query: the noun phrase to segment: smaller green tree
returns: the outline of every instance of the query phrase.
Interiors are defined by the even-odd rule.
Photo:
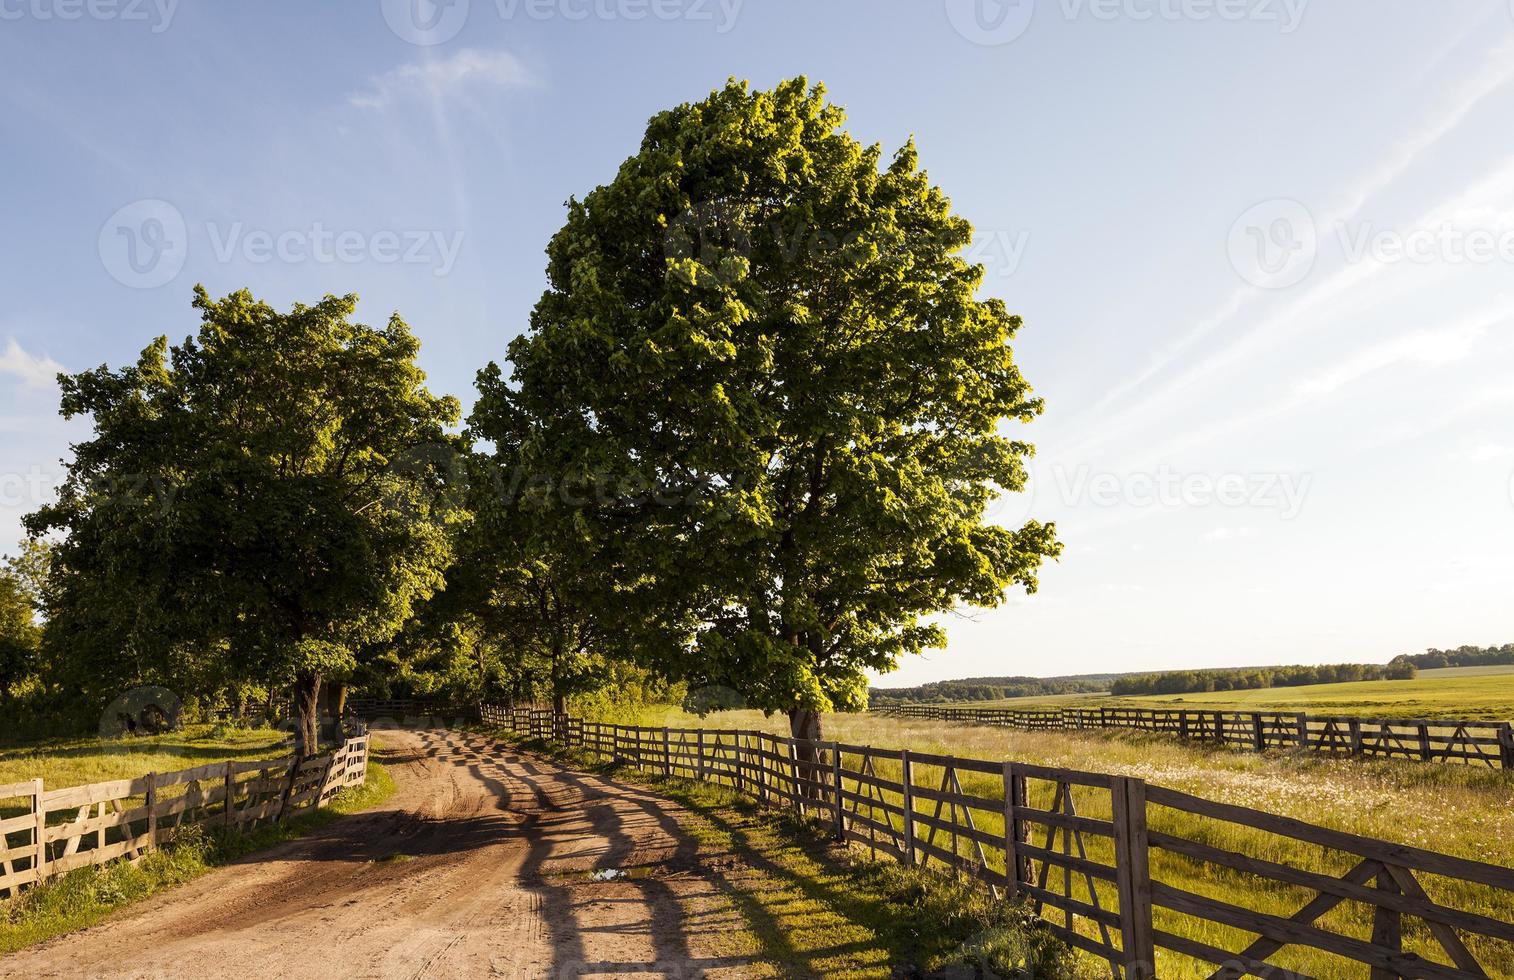
[[[452,513],[445,472],[434,463],[458,446],[447,428],[460,420],[457,400],[430,395],[416,361],[420,345],[398,315],[379,330],[353,321],[356,296],[331,297],[281,313],[242,290],[217,301],[197,286],[198,333],[172,349],[162,337],[146,349],[135,366],[116,371],[105,366],[61,379],[64,417],[88,416],[94,437],[77,444],[59,500],[27,518],[31,533],[65,532],[54,553],[57,646],[102,667],[117,658],[127,663],[105,676],[159,674],[166,687],[191,676],[246,679],[293,678],[301,745],[314,747],[322,678],[352,670],[354,649],[395,635],[417,604],[441,586],[451,551],[446,526]],[[171,659],[186,654],[221,661],[190,672]]]
[[[0,567],[0,704],[10,699],[12,687],[34,673],[37,668],[37,657],[42,631],[36,617],[40,608],[42,584],[46,573],[45,551],[28,541],[19,556],[7,559]]]

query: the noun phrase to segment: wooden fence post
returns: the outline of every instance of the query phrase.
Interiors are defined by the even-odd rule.
[[[146,788],[145,793],[145,804],[147,811],[147,822],[148,850],[156,850],[158,822],[156,811],[157,800],[156,783],[156,773],[150,772],[145,777]]]
[[[1012,901],[1018,899],[1020,892],[1020,862],[1018,845],[1017,806],[1016,782],[1013,763],[1006,761],[1003,765],[1003,807],[1006,898]]]
[[[233,763],[229,761],[226,764],[226,771],[224,777],[224,825],[229,828],[233,825],[234,811],[234,798],[235,788]],[[333,760],[336,754],[333,753]]]
[[[1500,751],[1502,767],[1506,770],[1514,770],[1514,724],[1506,721],[1501,726],[1499,732]]]
[[[696,779],[702,782],[705,778],[705,744],[704,729],[700,728],[697,732],[697,745],[695,767],[696,775]]]
[[[665,727],[662,730],[663,770],[664,778],[670,778],[672,774],[671,760],[669,738],[669,728]]]
[[[1251,714],[1253,735],[1253,744],[1255,751],[1260,752],[1264,751],[1266,747],[1266,741],[1262,719],[1262,715],[1256,711]]]
[[[1402,951],[1402,926],[1400,913],[1378,905],[1374,912],[1374,919],[1371,940],[1373,946],[1395,952]],[[1376,882],[1377,889],[1385,892],[1398,893],[1399,889],[1388,871],[1384,870],[1377,875]],[[1400,980],[1397,972],[1379,967],[1373,967],[1370,973],[1371,980]]]
[[[1352,756],[1361,756],[1363,752],[1363,739],[1360,718],[1353,717],[1348,720],[1348,727],[1350,742],[1350,751]]]
[[[1300,712],[1297,717],[1297,733],[1298,746],[1300,751],[1307,751],[1309,744],[1308,714]]]
[[[835,839],[839,841],[845,841],[845,829],[842,790],[842,772],[840,742],[833,742],[831,746],[834,801]]]
[[[792,791],[792,799],[796,812],[801,818],[805,816],[805,809],[804,798],[801,792],[798,757],[797,741],[791,738],[787,742],[789,750],[790,765],[789,769],[790,777],[790,787]]]
[[[903,827],[905,847],[905,862],[907,866],[913,866],[915,849],[914,843],[913,808],[912,766],[908,750],[902,750],[901,755],[901,778],[903,802]]]
[[[1428,725],[1424,722],[1418,722],[1416,728],[1420,750],[1421,759],[1424,761],[1430,761],[1432,757],[1432,752],[1428,732]]]
[[[1152,896],[1149,862],[1144,780],[1130,777],[1114,777],[1111,787],[1120,929],[1122,933],[1122,957],[1125,980],[1148,980],[1155,977]]]
[[[33,824],[34,844],[34,859],[35,879],[39,884],[45,880],[47,869],[46,814],[44,799],[44,779],[36,778],[33,782],[32,800],[34,820]],[[12,891],[13,896],[17,890]],[[4,841],[0,841],[2,847]]]

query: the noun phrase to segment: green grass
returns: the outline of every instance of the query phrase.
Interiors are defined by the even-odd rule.
[[[825,718],[824,737],[849,743],[979,759],[1006,760],[1132,776],[1207,798],[1292,816],[1311,823],[1508,867],[1514,866],[1514,775],[1471,767],[1227,751],[1182,742],[1168,736],[1098,732],[1032,733],[927,720],[834,714]],[[1350,860],[1313,846],[1236,825],[1152,807],[1152,828],[1229,850],[1314,871],[1343,874]],[[1314,893],[1153,851],[1153,874],[1160,881],[1257,911],[1291,917]],[[786,719],[748,711],[719,713],[701,721],[675,709],[642,712],[640,724],[788,732]],[[1432,897],[1456,907],[1487,912],[1508,901],[1508,894],[1425,875],[1421,880]],[[1158,910],[1157,927],[1233,950],[1246,945],[1246,935],[1222,926],[1199,922]],[[1320,977],[1351,975],[1354,969],[1325,954],[1291,946],[1272,960],[1285,967]],[[1371,915],[1360,905],[1341,905],[1322,920],[1329,928],[1364,939],[1371,934]],[[1514,975],[1514,944],[1468,940],[1492,975]],[[1445,961],[1422,922],[1406,921],[1406,948]],[[962,774],[965,793],[1002,800],[1002,782],[996,777]],[[1074,794],[1080,814],[1108,818],[1108,793],[1080,789]],[[1160,977],[1207,976],[1192,962],[1159,953]],[[1085,839],[1091,859],[1112,865],[1112,846],[1106,838],[1090,836]],[[978,828],[1002,835],[1003,820],[990,811],[974,811]],[[939,786],[940,770],[917,765],[917,784]],[[1050,785],[1032,782],[1032,806],[1049,806]],[[897,764],[879,764],[881,778],[898,780]],[[1074,898],[1089,899],[1086,887],[1074,879]],[[1104,906],[1114,905],[1112,890],[1099,885]]]
[[[1047,930],[1035,927],[1027,910],[994,901],[969,884],[879,861],[828,841],[828,827],[762,808],[725,787],[646,775],[630,768],[613,766],[580,752],[564,752],[542,742],[524,742],[526,748],[561,758],[582,769],[645,785],[682,804],[692,815],[684,827],[698,842],[706,866],[713,869],[719,889],[746,925],[745,936],[727,937],[725,943],[745,956],[754,956],[777,977],[882,978],[916,974],[895,972],[902,965],[929,972],[960,964],[1004,977],[1076,978],[1108,975],[1073,954]]]
[[[1251,711],[1300,711],[1323,714],[1402,718],[1514,719],[1514,666],[1459,668],[1425,671],[1412,680],[1389,680],[1154,696],[1070,695],[1054,697],[1004,699],[999,701],[962,703],[964,707],[1007,707],[1024,709],[1082,707],[1129,707],[1227,709]]]
[[[289,733],[274,729],[205,724],[191,726],[163,736],[104,739],[97,737],[49,740],[0,748],[0,785],[43,777],[46,788],[52,789],[141,776],[149,772],[169,772],[227,760],[255,760],[276,758],[288,752]]]
[[[247,832],[206,831],[198,826],[184,829],[174,841],[134,863],[117,862],[107,866],[83,868],[23,892],[18,897],[0,902],[0,955],[98,923],[112,913],[163,890],[192,879],[215,868],[284,841],[307,834],[347,814],[377,806],[395,790],[393,780],[381,764],[371,760],[364,785],[340,792],[325,808],[304,814],[281,824],[269,824]]]

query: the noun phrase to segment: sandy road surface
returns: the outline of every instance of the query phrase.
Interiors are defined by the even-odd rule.
[[[697,844],[683,831],[677,806],[626,784],[574,773],[474,734],[435,731],[383,733],[399,791],[380,809],[338,820],[314,836],[277,847],[138,904],[96,927],[0,959],[0,977],[264,978],[281,977],[541,977],[732,978],[766,974],[740,957],[712,955],[711,950],[730,950],[741,921],[719,894],[713,876],[700,864]],[[632,867],[633,877],[613,882],[590,881],[589,870]]]

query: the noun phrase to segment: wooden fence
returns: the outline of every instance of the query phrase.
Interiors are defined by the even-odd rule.
[[[976,878],[997,896],[1028,902],[1068,944],[1106,960],[1116,980],[1179,976],[1293,978],[1311,977],[1432,978],[1439,980],[1514,976],[1514,870],[1334,830],[1263,811],[1207,800],[1130,777],[779,737],[759,731],[653,728],[592,723],[546,711],[483,706],[482,718],[524,737],[548,739],[660,774],[723,784],[766,804],[827,821],[834,835],[905,863]]]
[[[398,720],[422,716],[457,717],[473,717],[477,710],[471,706],[463,706],[448,702],[416,699],[390,699],[350,698],[346,705],[348,711],[357,717],[369,720],[384,718]]]
[[[1114,707],[1031,710],[912,705],[877,709],[876,713],[887,716],[954,721],[1023,730],[1066,731],[1113,728],[1161,733],[1259,751],[1274,749],[1321,752],[1353,756],[1464,763],[1514,770],[1514,722],[1479,720],[1387,719],[1313,715],[1302,712],[1262,712]]]
[[[188,826],[249,828],[260,823],[283,820],[302,811],[322,807],[341,789],[362,784],[367,774],[369,739],[362,731],[335,750],[301,760],[290,756],[274,760],[221,762],[169,773],[150,773],[141,777],[49,790],[41,779],[0,786],[0,814],[14,814],[0,818],[0,897],[16,895],[24,886],[85,866],[140,858]]]

